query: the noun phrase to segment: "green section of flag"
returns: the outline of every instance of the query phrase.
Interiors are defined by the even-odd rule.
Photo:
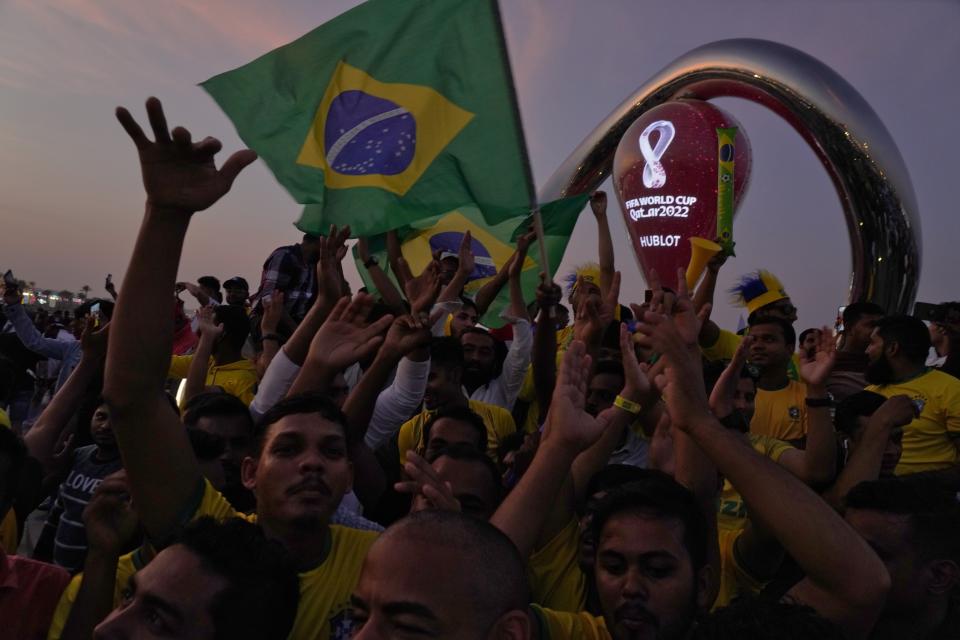
[[[440,233],[448,233],[451,225],[443,223],[452,220],[459,234],[470,230],[475,242],[479,241],[485,254],[491,257],[498,271],[514,251],[516,238],[530,228],[532,217],[527,209],[515,210],[512,216],[495,225],[488,225],[484,216],[475,205],[458,208],[444,214],[425,219],[397,230],[404,255],[416,276],[430,258],[430,238]],[[547,257],[551,266],[555,271],[560,263],[579,215],[589,198],[589,193],[551,202],[541,206]],[[540,263],[539,244],[535,241],[529,249],[521,279],[525,300],[528,304],[535,300],[535,292],[539,283]],[[485,326],[498,327],[505,323],[498,315],[509,305],[508,287],[505,286],[481,321]],[[385,234],[369,238],[369,249],[371,256],[376,256],[381,266],[396,284],[396,280],[389,267]],[[376,290],[354,247],[354,259],[366,287],[371,293],[376,294]],[[479,280],[466,286],[467,293],[474,292],[483,282]],[[452,242],[460,243],[455,237]]]
[[[331,224],[351,226],[355,236],[370,236],[451,210],[469,201],[478,204],[488,224],[500,223],[534,200],[527,182],[523,140],[513,101],[513,89],[493,0],[369,0],[294,41],[240,68],[209,79],[201,85],[230,117],[243,141],[256,151],[296,201],[308,205],[298,225],[303,231],[324,232]]]

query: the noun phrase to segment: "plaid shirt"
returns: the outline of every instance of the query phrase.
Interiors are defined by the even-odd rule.
[[[285,295],[285,308],[293,319],[299,323],[304,317],[311,306],[317,293],[315,263],[307,263],[304,259],[299,244],[277,248],[263,265],[260,288],[251,298],[257,310],[261,310],[264,302],[269,302],[274,291],[282,291]]]

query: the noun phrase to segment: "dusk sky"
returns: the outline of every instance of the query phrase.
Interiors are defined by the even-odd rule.
[[[358,3],[345,0],[166,0],[0,0],[0,266],[43,288],[77,290],[86,283],[100,296],[105,274],[121,280],[144,207],[135,149],[112,115],[116,105],[125,105],[144,123],[143,101],[151,94],[163,100],[171,127],[182,123],[197,136],[216,135],[229,153],[242,145],[230,122],[197,83],[293,40]],[[883,1],[773,0],[712,3],[671,0],[502,0],[501,4],[526,136],[538,188],[596,125],[640,84],[684,52],[712,41],[736,37],[764,38],[797,47],[831,66],[866,98],[888,129],[905,160],[917,196],[922,227],[923,267],[918,300],[935,302],[960,298],[955,276],[960,225],[957,208],[960,95],[957,66],[960,61],[960,1]],[[729,262],[719,281],[724,291],[743,273],[763,266],[777,273],[800,310],[799,328],[832,322],[838,305],[845,303],[850,270],[849,243],[838,197],[819,161],[791,127],[761,106],[729,98],[716,102],[742,122],[754,151],[751,187],[736,217],[737,257]],[[260,161],[242,173],[231,194],[193,221],[179,277],[244,275],[255,290],[262,262],[273,248],[299,239],[292,224],[301,210]],[[615,199],[611,197],[610,214],[619,269],[624,272],[623,302],[642,300],[643,288]],[[560,272],[596,256],[595,223],[587,210],[581,218]],[[720,292],[714,318],[735,327],[739,313]],[[359,282],[352,264],[347,269],[355,285]]]

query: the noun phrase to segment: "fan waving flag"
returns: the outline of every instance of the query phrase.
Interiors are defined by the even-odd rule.
[[[420,220],[414,224],[397,230],[403,255],[415,275],[421,273],[436,252],[456,255],[464,234],[469,229],[473,240],[471,248],[475,258],[475,268],[464,288],[466,295],[474,295],[485,282],[504,266],[514,252],[517,238],[528,230],[532,221],[528,208],[515,211],[512,216],[495,225],[487,224],[483,215],[475,205],[457,208],[442,215]],[[559,265],[579,215],[589,198],[589,194],[582,194],[542,205],[545,250],[550,264],[555,268]],[[522,271],[521,282],[525,300],[533,302],[539,281],[539,273],[544,270],[538,259],[539,249],[534,245],[530,249]],[[504,287],[482,320],[486,326],[499,327],[505,323],[498,316],[509,304],[508,288]],[[381,267],[396,281],[389,269],[385,236],[381,235],[368,239],[370,256],[376,256]],[[354,247],[354,258],[365,285],[372,294],[377,292]]]
[[[355,236],[370,236],[452,210],[466,203],[477,204],[487,225],[501,223],[534,200],[496,0],[369,0],[294,41],[240,68],[208,79],[202,85],[231,119],[244,142],[256,151],[297,202],[309,205],[297,227],[316,233],[334,225],[350,224]]]

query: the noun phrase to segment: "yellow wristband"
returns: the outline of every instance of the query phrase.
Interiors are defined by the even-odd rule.
[[[641,412],[642,408],[641,404],[637,403],[618,395],[613,402],[614,406],[618,407],[631,414],[637,415]]]

